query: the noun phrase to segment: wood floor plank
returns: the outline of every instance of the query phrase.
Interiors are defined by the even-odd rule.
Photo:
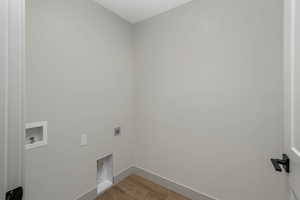
[[[114,187],[110,189],[100,196],[97,200],[136,200],[134,199],[122,191],[117,187]]]
[[[189,200],[188,198],[184,197],[181,195],[171,191],[163,187],[152,182],[141,177],[136,175],[133,175],[128,177],[124,180],[107,191],[97,198],[97,200]]]
[[[127,194],[139,200],[140,199],[145,199],[145,198],[149,192],[149,191],[138,184],[129,180],[130,179],[125,179],[125,180],[120,182],[116,187],[121,188],[119,189],[123,191]]]
[[[152,192],[149,192],[146,197],[145,200],[164,200],[169,196],[166,194],[164,195]]]
[[[166,200],[187,200],[187,198],[179,194],[172,192],[170,192]]]
[[[131,180],[137,184],[140,185],[145,188],[150,192],[151,192],[162,195],[163,196],[168,195],[168,194],[170,191],[163,187],[148,180],[136,175],[133,175],[127,178],[130,180]]]

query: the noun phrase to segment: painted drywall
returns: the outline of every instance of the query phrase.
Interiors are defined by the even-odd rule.
[[[272,157],[279,157],[283,150],[283,22],[283,1],[279,0],[196,0],[186,5],[159,16],[136,25],[135,30],[136,73],[138,74],[136,81],[137,99],[136,125],[138,149],[136,153],[136,165],[149,170],[215,198],[222,200],[279,200],[288,199],[285,184],[285,176],[274,172],[269,160]]]
[[[25,155],[26,187],[26,200],[73,200],[96,187],[96,160],[104,154],[113,153],[114,157],[114,174],[129,167],[133,162],[132,150],[133,132],[132,118],[133,88],[133,69],[132,30],[130,24],[109,12],[93,1],[81,0],[27,0],[27,59],[26,82],[26,122],[48,121],[48,145],[43,147],[26,151]],[[113,131],[115,126],[122,126],[121,136],[113,137]],[[88,146],[80,146],[81,134],[87,134]]]
[[[132,23],[136,23],[141,21],[152,17],[165,12],[172,9],[176,7],[178,7],[192,0],[150,0],[152,1],[146,0],[121,0],[123,1],[117,0],[94,0],[96,1],[106,8],[112,11],[121,17],[127,20]]]
[[[283,131],[282,28],[283,6],[281,0],[242,0],[212,1],[202,0],[196,1],[144,22],[133,26],[115,16],[92,1],[76,0],[27,0],[27,88],[26,121],[30,122],[47,120],[49,124],[48,135],[48,146],[26,151],[26,200],[74,199],[94,188],[96,183],[96,158],[113,151],[115,158],[114,174],[134,164],[220,200],[278,200],[287,199],[284,181],[285,177],[274,172],[269,162],[269,157],[279,157],[283,150]],[[88,146],[80,147],[80,134],[88,134]],[[113,137],[113,127],[122,125],[122,137]],[[135,149],[135,164],[133,158],[133,148]],[[134,123],[132,116],[136,107]],[[135,49],[131,48],[134,39]],[[135,72],[132,68],[135,60]],[[134,27],[135,34],[131,35]],[[136,93],[132,94],[135,86]]]

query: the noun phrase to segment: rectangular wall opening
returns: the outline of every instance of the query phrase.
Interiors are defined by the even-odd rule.
[[[97,161],[97,193],[100,194],[107,190],[108,189],[113,185],[113,158],[112,154],[110,154],[98,160]]]
[[[47,145],[47,122],[45,121],[41,122],[28,123],[26,124],[25,139],[25,145],[26,149],[30,149],[42,146]]]

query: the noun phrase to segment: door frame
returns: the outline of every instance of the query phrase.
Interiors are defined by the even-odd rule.
[[[4,200],[4,196],[6,188],[7,182],[7,164],[6,166],[7,160],[7,106],[7,97],[8,92],[7,88],[8,70],[8,0],[0,1],[0,24],[1,28],[0,31],[0,49],[0,78],[0,148],[1,146],[0,153],[1,153],[0,158],[0,175],[2,179],[0,179],[0,200]]]
[[[295,144],[294,119],[295,114],[294,109],[295,86],[294,77],[295,69],[296,65],[295,61],[296,55],[295,49],[296,33],[295,25],[296,21],[296,0],[284,0],[284,85],[284,117],[285,147],[285,151],[289,156],[291,160],[291,172],[288,178],[288,184],[290,192],[290,196],[291,200],[296,200],[296,194],[297,192],[299,197],[299,192],[293,191],[292,185],[296,184],[295,177],[299,178],[299,175],[294,175],[299,173],[299,168],[294,166],[299,166],[299,161],[300,153]]]
[[[5,193],[9,190],[19,186],[24,186],[24,134],[24,125],[25,119],[24,115],[25,107],[25,65],[26,61],[25,42],[26,37],[25,32],[25,0],[0,0],[1,9],[1,34],[0,43],[3,43],[0,55],[3,68],[1,69],[3,72],[0,76],[1,83],[0,90],[0,110],[4,111],[0,117],[1,123],[3,126],[0,131],[1,136],[3,139],[3,160],[1,160],[3,171],[3,179],[1,183],[2,187],[0,190],[0,200],[5,200]]]

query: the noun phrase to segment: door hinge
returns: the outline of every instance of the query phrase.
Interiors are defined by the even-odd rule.
[[[286,173],[290,173],[290,160],[288,156],[289,155],[283,154],[283,158],[281,159],[273,159],[272,157],[271,161],[275,170],[279,172],[282,172],[282,166],[283,168],[284,169]]]
[[[6,193],[6,200],[22,200],[23,196],[23,188],[21,187],[19,187]]]

